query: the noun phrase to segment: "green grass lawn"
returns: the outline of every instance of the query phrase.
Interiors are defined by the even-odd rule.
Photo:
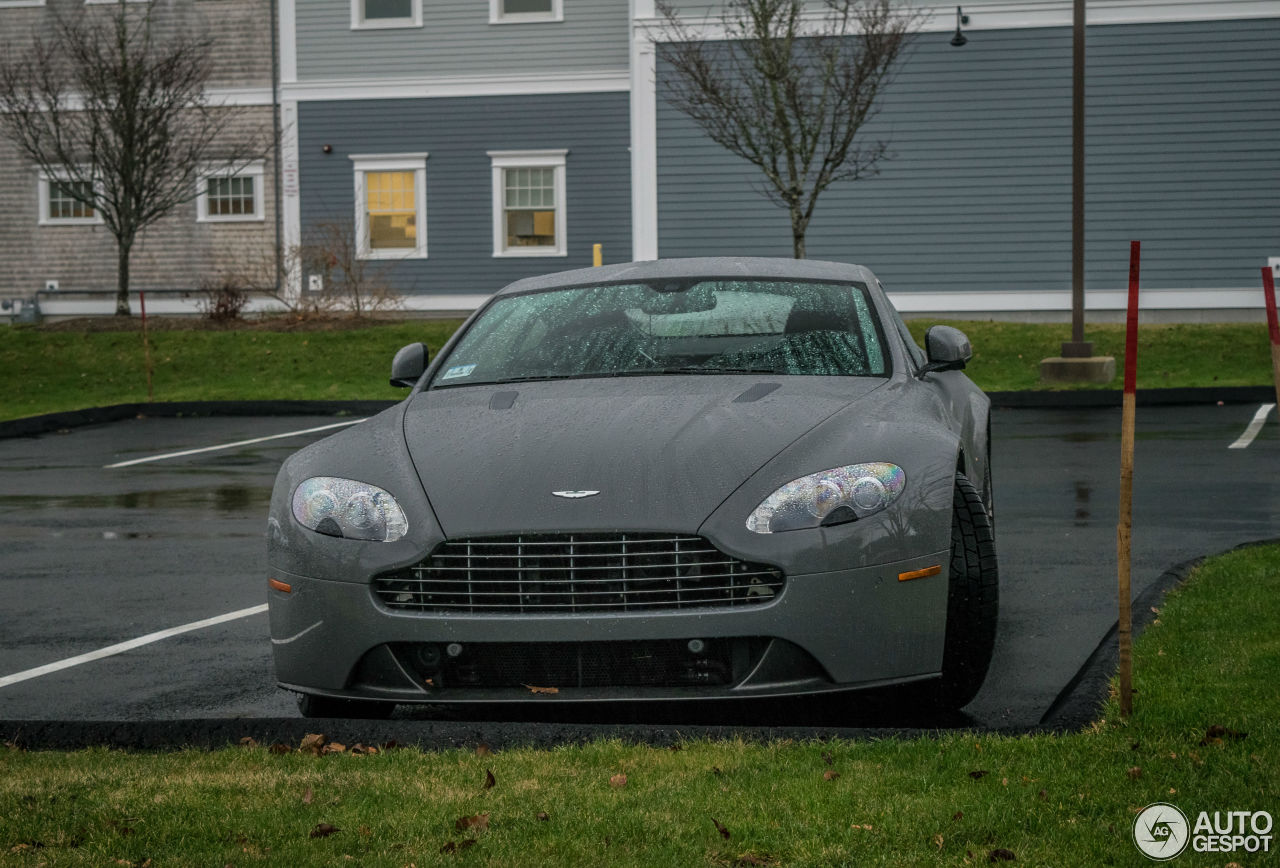
[[[1130,829],[1137,812],[1154,801],[1172,802],[1193,818],[1201,811],[1280,809],[1280,545],[1239,551],[1213,560],[1170,598],[1135,648],[1135,714],[1122,722],[1112,701],[1092,728],[1076,734],[1004,737],[958,732],[917,740],[795,742],[691,741],[674,750],[607,741],[552,750],[515,749],[484,755],[473,749],[434,753],[402,748],[373,755],[274,753],[262,746],[155,754],[97,749],[66,753],[0,749],[0,865],[221,865],[749,866],[906,866],[1012,864],[1047,866],[1149,865],[1132,844]],[[1174,865],[1273,866],[1279,856],[1188,852]]]
[[[459,324],[457,320],[416,320],[335,331],[272,331],[264,330],[152,331],[155,401],[278,399],[395,399],[405,393],[386,385],[391,359],[398,347],[421,339],[437,350]],[[142,338],[139,332],[50,331],[27,327],[0,327],[0,369],[8,375],[0,380],[0,419],[147,400]],[[1270,385],[1272,374],[1266,328],[1262,325],[1143,325],[1139,353],[1139,389],[1222,385]],[[967,372],[982,388],[992,391],[1048,388],[1039,381],[1039,360],[1059,353],[1061,342],[1069,338],[1070,326],[992,322],[952,322],[970,335],[976,354]],[[1099,325],[1087,332],[1098,353],[1123,357],[1123,326]],[[915,321],[910,325],[919,340],[929,322]],[[1118,381],[1094,388],[1120,388]]]

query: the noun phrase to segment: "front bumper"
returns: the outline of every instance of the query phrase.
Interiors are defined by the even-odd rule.
[[[941,667],[946,615],[948,553],[944,551],[881,565],[788,577],[786,589],[770,604],[733,608],[598,614],[445,615],[393,612],[377,602],[369,584],[320,580],[273,570],[272,577],[291,586],[292,592],[270,591],[271,634],[278,681],[287,689],[323,695],[411,703],[721,699],[809,694],[912,682],[936,676]],[[612,685],[607,678],[579,679],[557,674],[557,684],[467,684],[456,666],[442,679],[424,658],[439,657],[450,644],[461,646],[459,662],[500,648],[507,657],[525,650],[529,658],[593,655],[602,648],[624,660],[668,656],[665,671],[677,674],[659,684]],[[943,572],[926,578],[900,582],[899,575],[938,565]],[[693,639],[710,649],[703,655],[679,656]],[[572,667],[531,671],[572,671]],[[534,686],[557,691],[531,691]]]

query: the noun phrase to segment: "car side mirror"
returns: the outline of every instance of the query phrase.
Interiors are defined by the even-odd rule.
[[[426,370],[429,356],[429,349],[425,343],[418,342],[404,346],[394,356],[391,369],[390,385],[400,387],[412,387],[421,377]]]
[[[920,371],[919,375],[922,379],[926,374],[938,371],[959,370],[964,368],[973,355],[971,343],[965,334],[959,330],[949,326],[940,325],[930,327],[925,333],[925,346],[928,362]]]

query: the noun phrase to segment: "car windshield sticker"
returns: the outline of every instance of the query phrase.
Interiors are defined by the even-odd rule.
[[[450,367],[441,378],[445,380],[455,378],[466,377],[472,374],[477,366],[476,364],[470,364]]]

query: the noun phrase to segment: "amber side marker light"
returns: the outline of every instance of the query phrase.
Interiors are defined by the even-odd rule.
[[[901,573],[897,576],[899,581],[907,581],[936,575],[940,574],[942,569],[941,565],[934,565],[923,569]]]
[[[292,590],[291,585],[273,578],[270,578],[268,583],[270,588],[285,593],[291,593]]]

